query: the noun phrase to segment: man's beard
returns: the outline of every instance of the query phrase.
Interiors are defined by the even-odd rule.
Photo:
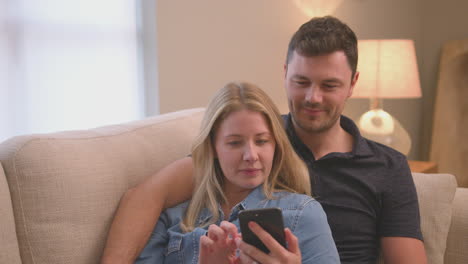
[[[310,120],[306,120],[308,119],[307,115],[302,114],[304,119],[296,118],[296,113],[293,112],[292,115],[294,123],[302,130],[308,133],[315,134],[322,133],[327,131],[333,127],[336,123],[340,116],[339,114],[333,113],[330,116],[331,110],[319,104],[305,103],[301,105],[301,111],[302,108],[317,109],[324,111],[325,115],[324,114],[325,119],[320,121]]]

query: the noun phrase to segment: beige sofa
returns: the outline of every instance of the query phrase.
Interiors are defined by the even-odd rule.
[[[14,137],[0,144],[0,263],[16,264],[45,263],[49,264],[79,263],[86,264],[99,262],[109,227],[120,198],[125,191],[173,160],[185,156],[189,151],[192,139],[197,132],[204,109],[191,109],[167,114],[139,121],[83,131],[70,131],[57,133]],[[429,263],[448,263],[455,264],[468,263],[468,188],[458,188],[454,176],[446,174],[414,174],[421,206],[422,226]]]

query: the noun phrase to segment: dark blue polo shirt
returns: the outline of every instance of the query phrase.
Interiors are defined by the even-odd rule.
[[[340,125],[347,132],[352,135],[354,142],[352,151],[347,153],[330,153],[316,161],[312,153],[296,134],[289,114],[283,116],[287,133],[291,143],[297,153],[306,163],[310,173],[313,196],[321,203],[327,215],[328,220],[342,263],[375,263],[379,253],[380,243],[380,237],[410,237],[422,240],[419,211],[417,196],[412,176],[405,156],[393,149],[362,137],[357,127],[351,119],[341,115]]]

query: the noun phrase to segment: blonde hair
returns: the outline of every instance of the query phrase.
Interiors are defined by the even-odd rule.
[[[262,113],[266,119],[276,143],[274,156],[270,175],[263,184],[263,192],[268,199],[272,199],[274,191],[286,191],[311,195],[311,190],[309,174],[307,168],[301,159],[297,156],[290,143],[283,126],[283,121],[277,108],[265,92],[253,84],[243,83],[229,83],[217,92],[211,100],[205,112],[200,131],[192,146],[192,155],[194,170],[195,187],[193,195],[181,225],[182,231],[189,232],[196,227],[203,227],[217,222],[220,216],[218,209],[218,202],[222,204],[228,202],[223,192],[224,176],[218,162],[215,158],[214,145],[214,135],[221,122],[226,119],[229,114],[244,109]],[[208,208],[212,215],[207,223],[197,223],[196,221],[203,208]]]

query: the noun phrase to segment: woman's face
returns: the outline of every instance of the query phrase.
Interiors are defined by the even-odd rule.
[[[219,126],[215,134],[215,149],[218,160],[225,177],[225,184],[224,188],[225,192],[238,193],[247,193],[264,182],[270,174],[276,145],[273,134],[270,130],[264,115],[258,112],[247,110],[241,110],[229,114],[225,120]]]

